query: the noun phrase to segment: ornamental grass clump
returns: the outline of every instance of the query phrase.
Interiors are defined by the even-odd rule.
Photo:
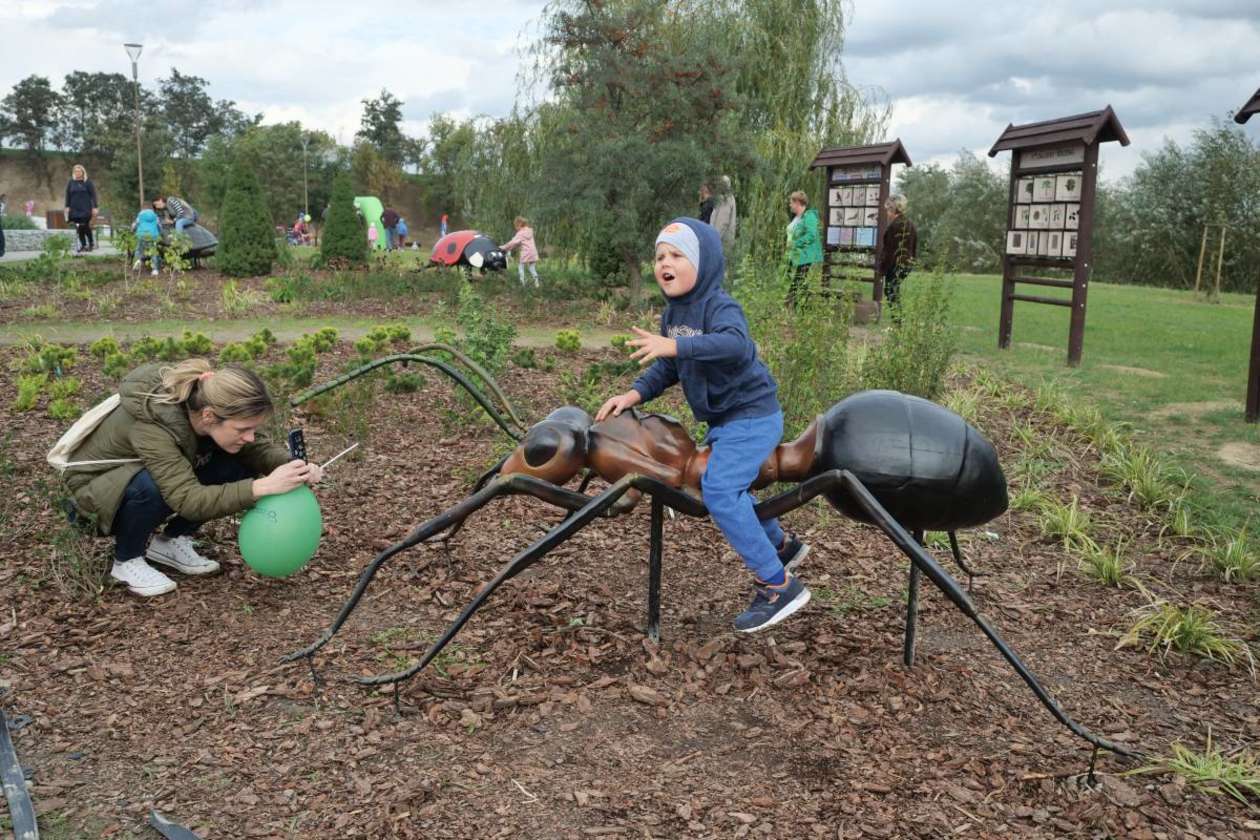
[[[1133,773],[1173,773],[1182,777],[1192,786],[1203,792],[1214,795],[1227,795],[1250,807],[1260,798],[1260,759],[1248,750],[1239,749],[1228,755],[1214,745],[1209,728],[1205,749],[1201,754],[1180,743],[1172,744],[1172,756],[1158,758],[1155,764],[1138,769]]]
[[[1213,612],[1206,608],[1194,605],[1179,607],[1166,601],[1159,600],[1137,610],[1138,620],[1119,642],[1117,648],[1144,645],[1149,653],[1159,652],[1160,659],[1165,659],[1170,652],[1188,653],[1232,667],[1243,661],[1254,677],[1255,669],[1254,659],[1248,645],[1240,639],[1226,637]]]

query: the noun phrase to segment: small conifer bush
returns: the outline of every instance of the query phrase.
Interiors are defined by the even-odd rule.
[[[353,204],[353,190],[348,174],[343,173],[334,180],[327,217],[321,237],[321,256],[325,264],[334,264],[338,262],[346,262],[357,265],[365,264],[367,256],[367,243],[365,227]]]
[[[216,260],[219,269],[224,273],[236,277],[269,275],[276,256],[275,234],[263,197],[261,188],[255,173],[238,164],[233,170],[220,217],[221,223],[220,243]]]

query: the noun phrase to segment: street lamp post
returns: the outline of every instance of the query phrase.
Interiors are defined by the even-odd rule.
[[[304,220],[309,214],[309,199],[307,169],[307,151],[309,143],[309,136],[304,132],[302,133],[301,140],[303,151],[303,169],[304,191]]]
[[[143,208],[145,195],[144,188],[141,141],[140,102],[138,76],[138,60],[142,51],[142,44],[126,43],[124,47],[131,60],[135,95],[134,123],[137,152],[138,183],[139,197],[139,206]]]

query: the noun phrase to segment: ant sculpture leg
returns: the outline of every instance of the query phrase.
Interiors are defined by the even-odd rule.
[[[974,578],[984,576],[984,573],[977,572],[973,570],[964,562],[957,537],[957,532],[952,530],[947,532],[954,561],[967,576],[968,580],[967,587],[967,591],[971,592]]]
[[[575,510],[588,503],[589,497],[539,479],[523,475],[498,476],[485,483],[474,493],[450,509],[416,527],[406,537],[385,549],[363,570],[352,593],[331,625],[311,645],[283,656],[281,662],[291,662],[303,658],[309,659],[314,674],[313,658],[315,653],[330,641],[343,625],[357,606],[375,575],[390,558],[445,531],[459,528],[471,515],[500,495],[525,494],[533,496],[563,509]]]
[[[925,574],[964,614],[974,622],[1048,710],[1065,727],[1098,749],[1104,749],[1130,757],[1137,753],[1092,734],[1066,714],[999,634],[978,612],[964,589],[887,511],[853,473],[846,470],[830,470],[806,480],[793,489],[758,504],[755,512],[762,519],[780,516],[825,493],[833,504],[831,494],[842,493],[849,497],[883,533],[910,559],[912,566],[912,592],[917,594],[917,577]],[[412,667],[394,673],[356,679],[363,685],[394,685],[396,703],[399,683],[424,669],[447,645],[472,616],[501,585],[538,561],[596,518],[607,512],[624,494],[636,488],[653,496],[653,554],[658,550],[657,531],[659,508],[666,504],[689,516],[705,516],[707,511],[698,499],[653,479],[637,475],[627,475],[565,519],[534,544],[518,553],[484,586],[447,629]],[[659,561],[650,557],[649,629],[659,600]],[[912,639],[907,641],[907,651],[913,651]]]
[[[290,400],[291,405],[295,406],[381,367],[395,363],[419,363],[439,369],[467,391],[506,434],[518,442],[523,436],[524,425],[495,382],[485,373],[485,381],[502,403],[509,417],[505,418],[487,396],[460,371],[441,359],[416,353],[401,353],[380,358],[359,367],[328,382],[294,395]],[[452,352],[465,359],[462,355],[441,345],[426,345]],[[470,359],[466,364],[475,365]]]
[[[707,515],[707,510],[698,499],[651,478],[635,475],[628,475],[620,479],[600,494],[586,499],[587,503],[549,531],[545,536],[520,552],[501,568],[497,575],[488,582],[416,664],[399,672],[372,677],[356,678],[357,682],[366,685],[396,684],[409,678],[425,668],[441,651],[498,587],[527,569],[570,538],[593,520],[612,511],[619,500],[634,488],[653,495],[654,509],[654,535],[663,517],[663,507],[667,504],[680,512],[697,517]],[[659,607],[659,557],[653,586]],[[654,552],[659,555],[659,540],[655,540]]]
[[[907,588],[907,600],[906,623],[903,646],[903,662],[908,667],[912,667],[914,660],[914,649],[917,632],[918,604],[918,593],[921,574],[919,567],[911,561],[909,572],[909,578]],[[924,531],[916,529],[911,536],[918,547],[923,548]]]

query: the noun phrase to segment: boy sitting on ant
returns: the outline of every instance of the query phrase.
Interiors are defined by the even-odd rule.
[[[783,438],[783,415],[777,399],[777,384],[758,356],[741,306],[723,290],[724,260],[719,234],[713,227],[692,218],[679,218],[667,225],[657,236],[653,275],[668,299],[659,336],[634,327],[637,337],[628,342],[641,366],[653,362],[628,391],[606,400],[595,418],[599,421],[654,398],[670,386],[679,382],[696,419],[708,423],[709,460],[701,482],[703,500],[713,520],[756,578],[756,593],[749,607],[733,621],[736,629],[747,633],[774,625],[803,607],[810,599],[809,590],[791,572],[807,554],[809,546],[785,534],[776,519],[759,521],[754,510],[756,501],[750,490],[761,465]]]

